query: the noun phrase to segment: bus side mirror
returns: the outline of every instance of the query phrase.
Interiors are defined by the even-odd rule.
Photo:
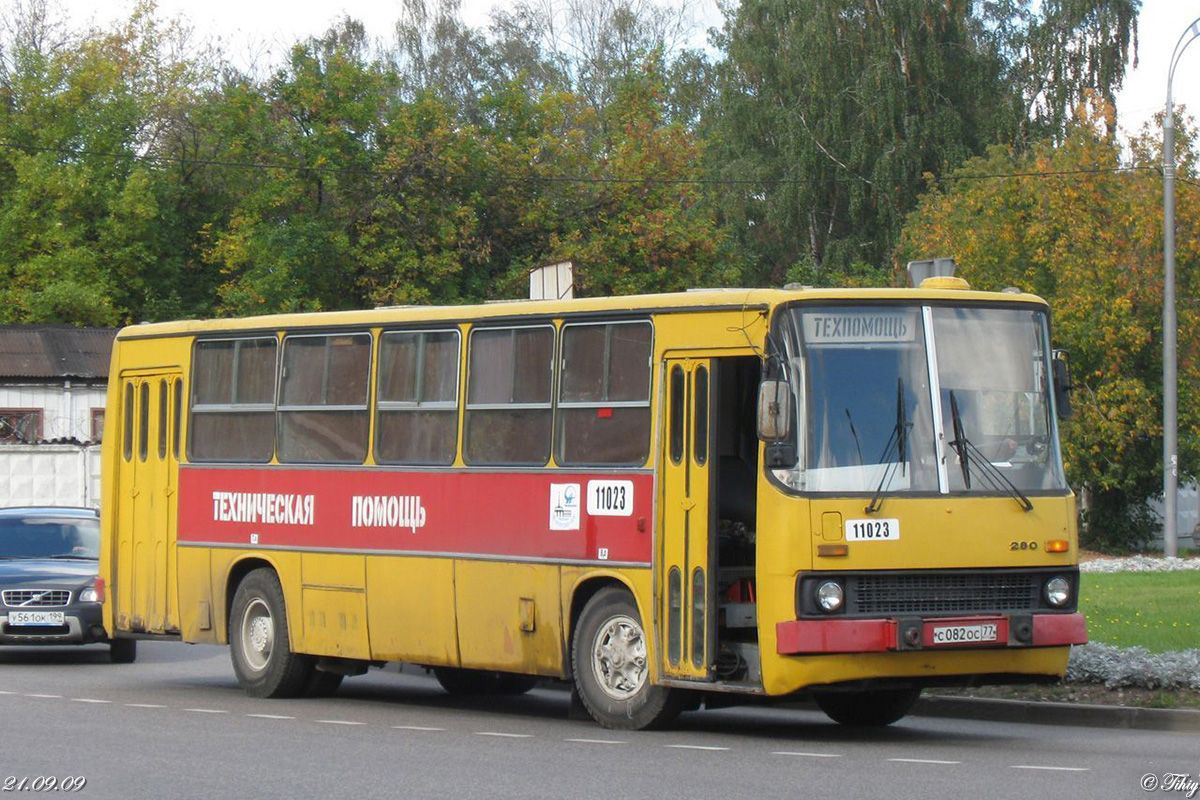
[[[760,385],[758,404],[757,426],[759,438],[770,443],[787,439],[790,435],[791,409],[791,390],[786,381],[764,380]]]
[[[1073,388],[1070,375],[1069,354],[1064,350],[1052,350],[1052,367],[1053,385],[1057,415],[1062,419],[1068,419],[1072,414],[1072,408],[1070,394]]]

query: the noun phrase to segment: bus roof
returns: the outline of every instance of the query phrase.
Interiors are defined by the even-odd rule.
[[[977,303],[1033,303],[1045,306],[1045,300],[1033,294],[952,289],[889,288],[783,289],[745,288],[719,288],[670,293],[580,298],[565,300],[514,300],[450,306],[386,306],[372,309],[264,315],[248,317],[144,323],[123,328],[116,338],[125,339],[232,331],[312,327],[373,326],[403,322],[424,323],[443,321],[448,323],[484,319],[509,319],[527,316],[557,316],[589,313],[666,312],[771,308],[784,303],[798,301],[891,301]]]

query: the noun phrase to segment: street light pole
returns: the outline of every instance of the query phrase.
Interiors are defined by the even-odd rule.
[[[1164,475],[1164,554],[1169,557],[1177,556],[1177,508],[1178,486],[1177,423],[1177,326],[1175,302],[1175,246],[1174,197],[1175,165],[1172,87],[1174,72],[1180,58],[1189,44],[1200,36],[1200,17],[1178,39],[1169,67],[1164,125],[1163,170],[1164,244],[1163,351],[1163,441]]]

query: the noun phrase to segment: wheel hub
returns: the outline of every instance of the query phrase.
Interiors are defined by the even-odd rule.
[[[625,701],[641,690],[645,683],[647,674],[647,663],[645,638],[640,624],[628,616],[623,615],[612,618],[600,627],[594,642],[592,666],[594,674],[601,689],[612,698]]]
[[[274,638],[274,625],[270,609],[262,599],[256,597],[247,607],[243,616],[241,636],[243,654],[248,666],[256,672],[265,669],[270,659]]]

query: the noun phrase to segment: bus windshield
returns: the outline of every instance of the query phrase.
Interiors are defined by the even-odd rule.
[[[801,420],[802,473],[793,484],[814,492],[874,492],[882,485],[887,492],[938,492],[939,482],[935,430],[944,434],[947,489],[953,492],[1004,493],[998,474],[1022,492],[1065,489],[1050,410],[1047,380],[1048,342],[1045,314],[1041,310],[931,306],[928,322],[920,306],[804,306],[791,309],[792,350],[803,377],[802,401],[796,404]],[[942,419],[935,420],[935,395]],[[974,481],[970,473],[973,458],[977,467]],[[931,353],[937,374],[930,376]]]

